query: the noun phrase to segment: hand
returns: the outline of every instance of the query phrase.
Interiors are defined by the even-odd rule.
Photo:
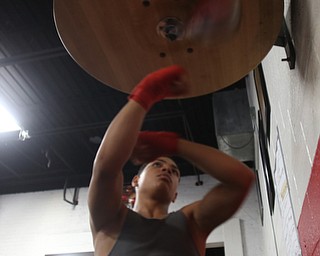
[[[185,79],[186,71],[180,66],[176,65],[161,69],[150,74],[145,77],[133,90],[129,98],[137,102],[144,108],[148,111],[152,106],[155,103],[161,100],[166,97],[175,97],[180,96],[187,92],[187,85]]]
[[[187,25],[187,36],[191,38],[201,37],[202,38],[210,38],[214,37],[216,39],[220,38],[224,39],[232,34],[238,27],[240,22],[241,6],[241,0],[198,0],[198,2]]]
[[[176,154],[178,145],[179,135],[175,133],[171,132],[155,132],[145,131],[139,133],[138,139],[135,147],[132,154],[131,159],[132,162],[137,165],[149,162],[154,160],[158,157],[163,156],[171,156]]]

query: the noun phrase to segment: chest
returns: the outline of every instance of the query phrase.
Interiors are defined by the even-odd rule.
[[[129,255],[133,256],[137,255],[164,256],[173,256],[178,255],[191,256],[195,256],[199,255],[188,230],[187,224],[185,219],[182,215],[178,214],[171,215],[167,218],[162,220],[154,219],[146,219],[138,215],[132,214],[130,213],[111,252],[110,256],[117,255]]]

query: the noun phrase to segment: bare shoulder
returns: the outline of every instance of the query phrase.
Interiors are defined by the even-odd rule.
[[[249,189],[239,186],[235,186],[223,184],[219,184],[210,190],[202,199],[183,208],[182,210],[189,220],[195,227],[201,233],[208,235],[218,226],[225,222],[228,219],[238,210],[246,195]]]
[[[188,219],[193,217],[194,212],[197,207],[199,207],[200,201],[196,201],[181,208],[181,210]]]
[[[181,210],[185,216],[187,220],[190,233],[191,236],[194,243],[197,248],[200,255],[205,255],[205,251],[207,236],[208,238],[209,233],[205,231],[199,226],[197,221],[195,217],[195,212],[201,201],[197,201],[182,208]]]
[[[199,208],[200,206],[201,208],[201,200],[199,200],[183,207],[181,210],[186,217],[190,226],[192,227],[192,231],[195,232],[199,233],[202,232],[201,227],[200,225],[199,227],[198,220],[197,212]]]
[[[114,220],[114,221],[109,223],[100,230],[99,231],[95,231],[93,226],[91,226],[94,246],[95,251],[95,255],[99,256],[102,255],[109,255],[109,254],[114,246],[119,236],[123,226],[128,210],[125,206],[123,206]]]

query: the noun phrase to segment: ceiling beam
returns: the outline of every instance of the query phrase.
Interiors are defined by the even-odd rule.
[[[55,48],[47,49],[19,55],[10,57],[2,58],[0,60],[0,67],[10,66],[28,62],[49,59],[68,55],[67,51],[62,47],[57,47]]]

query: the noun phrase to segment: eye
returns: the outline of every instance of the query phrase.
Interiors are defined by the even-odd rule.
[[[180,174],[178,170],[179,169],[172,168],[173,173],[177,176],[180,176]]]
[[[155,167],[161,167],[162,165],[162,163],[157,161],[153,163],[152,166]]]

